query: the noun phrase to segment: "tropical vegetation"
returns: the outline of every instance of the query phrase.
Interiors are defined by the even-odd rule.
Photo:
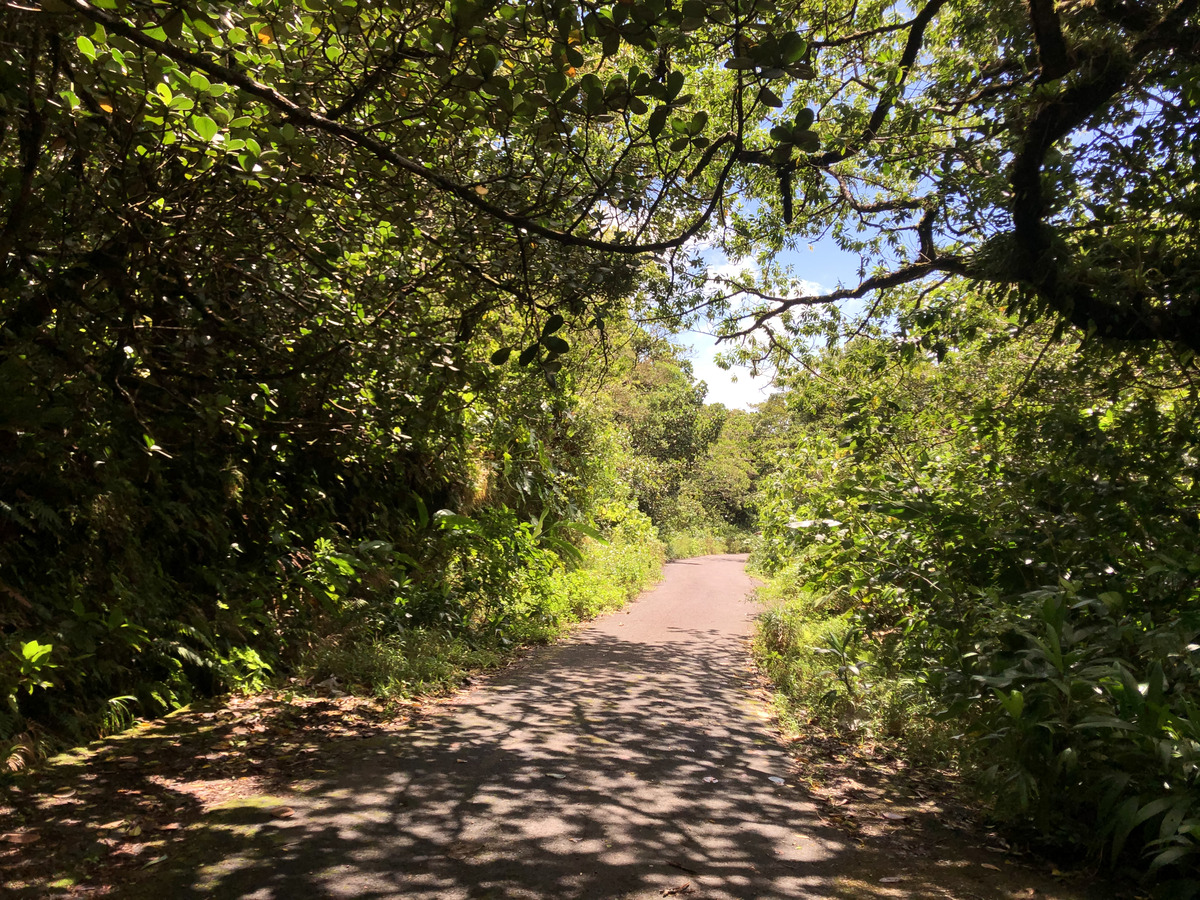
[[[756,559],[789,603],[765,619],[761,652],[795,702],[834,712],[840,727],[889,729],[930,750],[952,733],[960,763],[990,780],[998,813],[1188,891],[1199,848],[1194,354],[1200,345],[1197,202],[1200,21],[1195,0],[959,3],[880,0],[424,0],[389,4],[348,0],[7,0],[0,12],[0,738],[14,765],[39,740],[77,740],[205,694],[293,673],[344,679],[376,693],[418,690],[615,603],[653,576],[661,554],[736,549],[761,529]],[[726,339],[732,360],[777,372],[781,393],[752,414],[709,404],[669,332],[702,322]],[[838,284],[812,285],[793,264],[806,246],[852,258]]]

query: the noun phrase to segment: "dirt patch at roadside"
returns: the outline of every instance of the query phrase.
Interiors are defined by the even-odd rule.
[[[804,734],[782,737],[796,762],[796,772],[824,822],[847,833],[859,846],[871,849],[873,858],[890,860],[891,871],[876,870],[848,883],[849,896],[889,896],[972,899],[982,896],[973,885],[982,879],[1007,898],[1109,898],[1127,900],[1143,896],[1130,881],[1112,882],[1094,867],[1051,860],[1028,848],[1013,843],[961,798],[963,791],[952,773],[936,770],[914,770],[882,743],[846,740],[812,725]]]
[[[358,697],[304,696],[289,691],[229,697],[195,705],[45,762],[32,771],[0,782],[0,871],[7,896],[104,896],[146,869],[170,859],[208,814],[242,804],[254,804],[273,817],[288,818],[287,797],[304,790],[305,779],[324,774],[351,743],[400,731],[445,700],[382,703]]]

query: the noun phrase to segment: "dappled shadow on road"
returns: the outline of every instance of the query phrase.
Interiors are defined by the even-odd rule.
[[[726,635],[678,630],[676,639],[652,649],[601,635],[550,652],[513,675],[468,696],[461,705],[416,726],[406,735],[356,746],[353,756],[338,754],[348,771],[334,771],[306,785],[317,805],[294,804],[299,816],[255,831],[251,847],[214,865],[211,854],[171,878],[176,896],[407,896],[411,897],[612,896],[719,884],[722,896],[782,896],[783,880],[793,887],[813,886],[832,873],[832,859],[812,860],[837,849],[835,834],[819,834],[797,814],[797,791],[768,780],[788,776],[786,759],[750,709],[744,649]]]
[[[34,771],[0,779],[0,880],[7,896],[41,897],[61,893],[96,893],[146,867],[177,856],[181,846],[226,829],[225,819],[243,817],[240,807],[249,802],[271,818],[281,818],[292,785],[307,773],[325,768],[323,750],[403,728],[413,703],[390,709],[366,699],[286,695],[229,698],[197,704],[164,719],[149,722],[38,766]]]
[[[743,640],[751,605],[713,602],[712,579],[742,566],[738,558],[718,558],[699,568],[685,561],[689,590],[604,620],[562,644],[542,649],[516,667],[399,728],[366,721],[354,728],[323,727],[320,741],[304,741],[317,711],[337,715],[333,700],[311,708],[304,722],[288,704],[266,708],[254,726],[213,723],[223,745],[238,748],[228,759],[197,751],[193,770],[164,777],[163,760],[193,758],[181,734],[166,727],[121,739],[119,811],[98,805],[114,792],[81,778],[72,796],[36,804],[45,840],[57,839],[85,861],[89,853],[137,852],[137,866],[125,865],[111,896],[134,898],[258,897],[263,898],[583,898],[693,896],[713,899],[778,897],[945,898],[1080,897],[1082,893],[1046,888],[1038,879],[998,875],[942,841],[937,830],[917,830],[915,811],[878,827],[910,829],[907,846],[823,823],[753,694],[757,684]],[[14,896],[47,896],[46,882],[23,889],[11,882]],[[100,841],[113,825],[126,831],[125,842]],[[131,824],[156,837],[138,846]],[[285,754],[266,753],[277,741],[287,745]],[[172,818],[186,826],[163,835]],[[244,765],[240,780],[226,765]],[[912,832],[929,839],[916,848]]]
[[[788,758],[763,725],[762,712],[750,698],[752,678],[740,640],[723,633],[679,628],[653,647],[592,631],[565,647],[554,648],[402,733],[328,748],[325,772],[300,784],[293,819],[276,820],[258,810],[226,810],[204,841],[148,872],[144,881],[126,886],[123,896],[445,898],[702,896],[706,898],[827,897],[990,897],[1035,896],[991,889],[985,882],[934,862],[897,880],[897,861],[889,852],[858,845],[845,832],[823,825],[791,777]]]

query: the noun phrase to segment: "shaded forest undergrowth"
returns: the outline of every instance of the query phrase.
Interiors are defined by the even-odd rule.
[[[454,422],[432,423],[427,439],[444,445],[417,460],[376,435],[359,434],[351,444],[309,446],[290,458],[274,444],[274,472],[246,475],[246,446],[198,448],[187,465],[135,446],[130,459],[108,449],[105,464],[56,475],[38,488],[46,448],[32,431],[3,467],[30,476],[3,509],[0,588],[14,601],[0,606],[0,765],[15,772],[51,751],[82,743],[214,693],[257,689],[295,677],[314,683],[336,678],[342,691],[376,697],[406,697],[455,684],[461,670],[497,664],[512,647],[549,640],[574,623],[623,603],[656,576],[664,557],[743,549],[750,520],[751,484],[765,464],[749,457],[751,415],[704,402],[704,389],[674,346],[626,321],[604,355],[553,382],[519,372],[495,373],[494,393],[465,393]],[[223,477],[197,493],[198,465],[222,467]],[[58,512],[48,514],[42,490],[62,493]],[[330,451],[338,458],[318,460],[311,454]]]
[[[790,385],[791,447],[758,507],[763,539],[752,560],[770,581],[757,640],[759,661],[775,683],[784,716],[889,745],[916,766],[960,771],[967,793],[1015,842],[1143,880],[1156,897],[1185,898],[1200,894],[1200,623],[1195,602],[1200,539],[1196,515],[1196,393],[1189,374],[1167,355],[1055,345],[1050,329],[1019,330],[949,292],[928,298],[921,316],[939,319],[959,349],[917,353],[930,338],[914,331],[912,342],[864,339],[810,357]]]

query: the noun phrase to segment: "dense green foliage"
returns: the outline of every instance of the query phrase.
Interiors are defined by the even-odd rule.
[[[7,647],[0,682],[6,701],[0,733],[23,750],[42,732],[77,739],[140,714],[166,711],[199,692],[260,684],[273,673],[335,674],[382,693],[451,681],[449,658],[485,660],[517,643],[548,638],[569,623],[617,604],[654,577],[661,552],[656,532],[630,492],[622,429],[579,398],[573,372],[550,381],[543,370],[508,370],[451,358],[470,351],[461,344],[440,348],[446,364],[428,366],[429,384],[411,380],[401,397],[378,383],[385,373],[324,373],[326,397],[305,389],[309,374],[301,369],[246,392],[233,378],[229,388],[262,405],[255,414],[207,416],[209,396],[156,393],[157,367],[124,375],[130,396],[112,395],[88,378],[79,378],[73,397],[84,398],[57,433],[25,426],[11,430],[14,451],[3,464],[37,477],[9,481],[16,494],[5,510],[4,587],[15,601],[2,614]],[[416,372],[421,361],[396,353],[385,369]],[[122,428],[98,426],[100,413],[118,418]],[[413,344],[416,356],[432,353],[428,345]],[[56,452],[54,469],[37,468]],[[597,368],[593,377],[619,379]]]
[[[793,446],[762,502],[762,566],[803,590],[764,621],[761,649],[784,688],[813,709],[826,705],[846,725],[860,719],[929,747],[935,713],[960,737],[962,758],[992,793],[999,816],[1030,823],[1055,840],[1085,844],[1120,860],[1123,850],[1163,877],[1193,869],[1200,857],[1200,613],[1196,603],[1200,534],[1197,512],[1197,393],[1170,356],[1117,354],[1062,344],[1047,328],[1019,333],[948,292],[928,301],[927,314],[957,320],[958,347],[941,357],[912,352],[914,344],[866,337],[811,358],[812,371],[790,381]]]
[[[884,708],[939,707],[967,725],[966,760],[990,759],[1001,804],[1067,841],[1100,834],[1111,857],[1135,854],[1168,876],[1197,858],[1195,393],[1188,378],[1200,338],[1197,292],[1200,26],[1195,0],[1098,0],[1094,3],[721,0],[578,2],[256,0],[233,6],[183,0],[47,0],[0,10],[0,740],[46,728],[75,737],[231,684],[255,684],[288,668],[317,677],[337,669],[373,691],[407,690],[613,603],[654,570],[659,534],[676,554],[726,548],[759,525],[762,564],[811,592],[769,621],[764,640],[785,678],[834,659],[834,705],[850,725],[873,690]],[[630,320],[679,321],[705,307],[747,358],[791,373],[787,398],[750,415],[706,404],[686,362]],[[856,281],[823,292],[792,279],[779,254],[824,236],[862,260]],[[706,280],[704,250],[757,259],[760,275]],[[873,304],[864,318],[832,303],[863,298]]]
[[[597,469],[616,464],[602,453],[604,423],[578,413],[581,388],[605,376],[596,351],[607,329],[619,334],[636,265],[531,241],[423,182],[390,183],[344,143],[275,117],[259,99],[189,63],[57,12],[5,9],[0,33],[4,223],[0,280],[0,374],[5,394],[0,429],[1,738],[44,729],[78,740],[102,720],[170,709],[195,692],[259,681],[328,633],[410,641],[414,630],[477,642],[519,632],[556,568],[576,563],[585,525],[630,495],[619,480],[597,486]],[[228,48],[231,60],[296,77],[332,98],[369,73],[341,37],[369,40],[374,28],[442,27],[427,9],[398,14],[338,9],[313,17],[298,8],[233,13],[204,8],[177,15],[144,33],[198,50]],[[429,128],[407,129],[392,149],[484,178],[497,194],[513,160],[493,144],[498,125],[440,108],[437,63],[408,74],[410,110],[424,110]],[[577,164],[539,154],[530,161],[561,176]],[[512,344],[525,349],[501,366]]]
[[[620,451],[624,469],[641,507],[667,540],[669,555],[674,558],[743,550],[755,519],[754,507],[759,477],[766,462],[757,451],[752,428],[757,415],[704,402],[705,385],[694,381],[691,366],[672,343],[642,335],[623,350],[621,370],[625,375],[608,395],[603,407],[627,439]]]
[[[663,546],[653,525],[627,502],[611,502],[598,513],[608,537],[603,543],[587,540],[578,565],[566,568],[557,553],[539,543],[533,526],[500,521],[505,530],[485,543],[473,542],[474,561],[494,570],[495,579],[481,588],[479,603],[490,603],[490,616],[477,617],[470,627],[397,626],[362,613],[373,597],[339,607],[336,622],[326,623],[299,653],[296,668],[300,675],[318,683],[332,676],[356,692],[369,692],[384,698],[455,686],[466,672],[495,664],[513,647],[554,638],[571,625],[622,605],[659,577],[664,556]]]

